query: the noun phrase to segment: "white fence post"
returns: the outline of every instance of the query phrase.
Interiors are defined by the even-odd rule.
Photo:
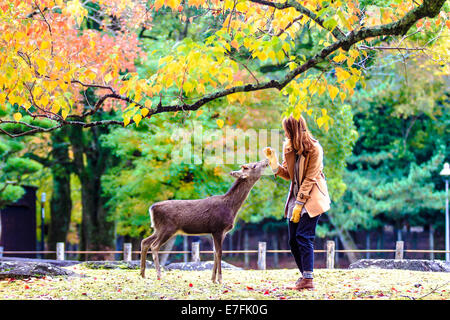
[[[398,260],[402,260],[404,256],[404,242],[402,241],[397,241],[396,244],[395,259]]]
[[[326,266],[329,269],[334,269],[335,255],[335,242],[333,241],[327,241],[326,244],[327,249]]]
[[[192,262],[199,262],[200,260],[200,242],[192,242]]]
[[[65,243],[63,242],[57,242],[56,245],[56,259],[61,261],[65,260]]]
[[[258,245],[258,263],[257,261],[258,269],[261,270],[265,270],[266,268],[266,251],[267,245],[266,247],[266,242],[259,242]]]
[[[123,260],[128,262],[132,260],[132,244],[130,243],[124,243],[123,246]]]
[[[183,238],[183,251],[188,251],[188,236],[184,235]],[[184,259],[185,264],[187,261],[188,263],[188,255],[186,252],[184,255],[183,253]]]

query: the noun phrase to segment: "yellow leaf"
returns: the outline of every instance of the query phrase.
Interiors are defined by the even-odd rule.
[[[345,70],[341,68],[336,68],[336,74],[338,82],[341,82],[347,79],[351,76],[350,73]]]
[[[130,118],[128,116],[124,116],[124,127],[126,127],[130,122]]]
[[[349,51],[349,55],[354,59],[355,59],[359,56],[359,52],[358,51],[354,49],[350,49]]]
[[[120,95],[125,95],[125,93],[126,93],[128,89],[127,86],[122,86],[119,90]]]
[[[61,113],[64,120],[65,120],[68,115],[69,111],[68,109],[63,109]]]
[[[321,117],[316,120],[316,121],[319,127],[319,128],[323,125],[325,121],[323,117]]]
[[[22,114],[18,112],[16,114],[15,112],[13,116],[15,121],[18,122],[21,120],[22,116]]]
[[[348,67],[350,67],[354,64],[355,60],[354,58],[349,58],[348,57],[347,62]]]
[[[199,117],[203,112],[202,108],[201,110],[200,108],[198,111],[197,109],[196,116],[197,117]]]
[[[52,105],[51,112],[56,114],[57,113],[58,113],[60,109],[60,105],[55,103],[55,104]]]
[[[54,62],[54,66],[55,66],[57,71],[58,71],[63,67],[63,63],[58,59],[55,59]]]
[[[334,101],[334,100],[336,96],[339,91],[340,90],[336,87],[332,85],[328,85],[327,87],[329,92],[329,94],[332,100]]]
[[[167,6],[173,9],[174,10],[178,9],[179,6],[181,1],[179,0],[166,0],[166,6]]]
[[[281,50],[276,53],[278,54],[276,54],[279,61],[283,61],[283,60],[285,56],[284,52]]]
[[[41,106],[45,108],[48,105],[49,101],[48,96],[45,94],[44,94],[39,101],[41,105]]]
[[[6,98],[6,94],[4,93],[0,93],[0,105],[2,108],[2,109],[6,108],[5,105]]]
[[[90,71],[87,76],[88,79],[92,81],[94,81],[96,78],[96,74],[94,72]]]
[[[137,114],[133,116],[133,120],[136,124],[136,126],[138,126],[140,121],[141,121],[142,117],[140,114]]]
[[[267,54],[263,51],[261,51],[258,56],[261,61],[265,61],[267,58]]]
[[[338,63],[339,63],[347,59],[347,58],[344,54],[340,53],[340,54],[334,57],[333,60]]]
[[[222,128],[224,124],[224,121],[221,119],[217,119],[216,122],[220,129],[221,128]]]
[[[191,82],[187,81],[186,80],[183,84],[183,89],[186,93],[190,93],[188,92],[192,91],[193,86]]]
[[[39,58],[35,60],[37,61],[36,62],[38,66],[38,72],[41,74],[45,73],[46,68],[47,64],[47,62],[43,59]]]
[[[269,58],[275,61],[276,61],[276,56],[274,51],[270,51],[268,55]]]
[[[149,112],[149,109],[145,108],[142,108],[141,111],[141,115],[144,117],[146,117]]]
[[[106,83],[110,82],[113,78],[111,74],[112,73],[109,73],[105,75],[104,79]]]
[[[41,50],[44,50],[50,47],[50,43],[47,41],[43,41],[41,44]]]

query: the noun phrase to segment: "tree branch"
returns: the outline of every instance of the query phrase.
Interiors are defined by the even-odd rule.
[[[329,29],[324,26],[324,20],[319,17],[313,12],[294,0],[288,0],[284,3],[279,3],[273,2],[266,0],[248,0],[251,2],[272,7],[281,10],[289,8],[294,8],[294,9],[308,17],[315,22],[320,26],[325,29],[329,31],[335,38],[339,40],[345,37],[344,32],[337,27],[332,30]]]

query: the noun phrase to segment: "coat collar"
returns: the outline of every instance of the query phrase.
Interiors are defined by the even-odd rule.
[[[291,180],[294,174],[295,158],[295,151],[292,145],[292,143],[290,139],[285,139],[284,144],[283,142],[284,158],[286,160],[288,172]],[[309,152],[306,156],[306,158],[303,154],[299,154],[300,158],[299,167],[299,173],[301,177],[303,176],[305,165],[307,165],[309,158]]]

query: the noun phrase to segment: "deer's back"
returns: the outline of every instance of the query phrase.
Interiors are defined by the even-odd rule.
[[[234,221],[230,208],[227,207],[222,200],[222,196],[213,196],[205,199],[185,200],[168,200],[155,203],[150,209],[152,217],[152,222],[156,230],[159,228],[170,226],[175,232],[190,234],[198,234],[213,233],[222,230],[227,230],[231,229]]]

